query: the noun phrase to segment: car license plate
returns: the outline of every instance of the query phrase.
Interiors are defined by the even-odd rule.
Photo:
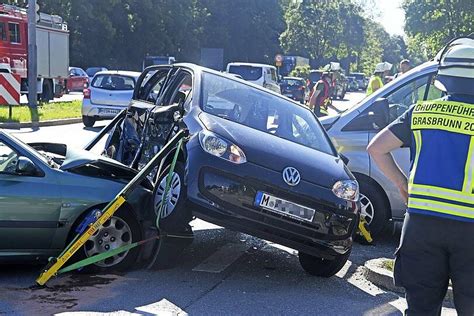
[[[285,93],[284,96],[288,97],[292,97],[292,94]]]
[[[284,215],[290,217],[312,222],[315,212],[315,210],[280,198],[275,197],[266,193],[258,191],[255,200],[255,205],[276,213]]]
[[[121,111],[117,109],[108,109],[100,108],[99,111],[100,114],[108,114],[115,115],[119,113]]]

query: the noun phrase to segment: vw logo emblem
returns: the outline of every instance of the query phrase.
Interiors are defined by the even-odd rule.
[[[292,167],[286,167],[283,171],[283,178],[286,183],[290,186],[294,186],[298,185],[301,179],[300,173],[299,172],[296,168]]]

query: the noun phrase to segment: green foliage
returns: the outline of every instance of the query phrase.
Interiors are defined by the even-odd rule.
[[[164,55],[175,56],[178,61],[200,62],[200,48],[224,48],[224,62],[239,61],[272,63],[276,53],[283,53],[311,58],[312,67],[317,68],[331,61],[338,61],[344,69],[371,74],[377,62],[388,61],[396,66],[402,58],[410,58],[413,64],[421,63],[431,57],[452,37],[467,34],[474,31],[474,0],[404,0],[403,7],[406,13],[406,30],[408,37],[407,44],[402,36],[390,36],[375,19],[377,15],[376,0],[178,0],[37,0],[41,11],[61,15],[70,27],[70,65],[83,67],[96,66],[105,66],[111,69],[140,69],[143,58],[147,55]],[[7,0],[5,2],[25,6],[27,0]]]
[[[409,44],[409,51],[414,55],[418,57],[426,57],[431,58],[451,39],[460,36],[464,36],[474,32],[474,1],[470,0],[404,0],[403,5],[403,9],[405,10],[406,20],[405,30],[410,37]]]
[[[72,102],[65,102],[45,103],[39,106],[38,107],[38,113],[40,121],[68,118],[81,118],[81,108],[82,104],[81,101],[74,101]],[[24,104],[19,106],[13,106],[12,111],[12,122],[31,122],[31,115],[30,108]],[[8,106],[0,106],[0,122],[9,122],[9,110]]]
[[[290,72],[289,76],[294,77],[298,77],[302,78],[307,79],[309,78],[309,74],[311,69],[309,65],[305,65],[303,66],[296,66],[295,69]]]
[[[351,52],[361,48],[363,41],[363,19],[358,12],[360,8],[349,1],[328,1],[323,5],[316,1],[304,1],[301,3],[290,3],[287,8],[285,15],[286,29],[280,36],[280,42],[284,52],[293,55],[305,56],[316,60],[316,66],[322,65],[333,59],[337,59],[349,57]]]

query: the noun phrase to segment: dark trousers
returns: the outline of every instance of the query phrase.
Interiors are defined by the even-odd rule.
[[[406,213],[400,244],[396,252],[394,272],[395,285],[405,287],[408,307],[405,315],[440,315],[442,303],[447,291],[449,279],[452,281],[455,307],[459,315],[474,315],[474,223],[441,218],[432,216]]]

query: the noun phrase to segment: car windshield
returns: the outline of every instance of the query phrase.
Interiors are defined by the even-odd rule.
[[[363,74],[354,73],[350,75],[352,76],[357,80],[363,80],[365,76],[364,75],[364,74]]]
[[[93,81],[91,85],[92,87],[104,89],[109,90],[133,90],[135,86],[135,79],[131,77],[119,75],[111,74],[102,74],[96,76]]]
[[[273,135],[328,154],[336,155],[330,142],[316,118],[310,110],[267,92],[252,87],[244,83],[206,72],[203,75],[201,109],[208,113]]]
[[[282,81],[282,85],[284,85],[290,87],[300,86],[304,86],[304,82],[303,80],[295,79],[283,79]]]
[[[312,82],[316,82],[320,80],[322,73],[320,72],[312,72],[309,74],[309,78]]]
[[[88,76],[92,76],[96,74],[98,72],[102,70],[102,68],[98,67],[91,67],[93,68],[88,68],[86,71],[86,72]]]
[[[228,72],[231,73],[239,75],[245,80],[254,81],[259,79],[262,75],[262,68],[260,67],[256,67],[244,65],[236,65],[234,66],[230,66]]]

